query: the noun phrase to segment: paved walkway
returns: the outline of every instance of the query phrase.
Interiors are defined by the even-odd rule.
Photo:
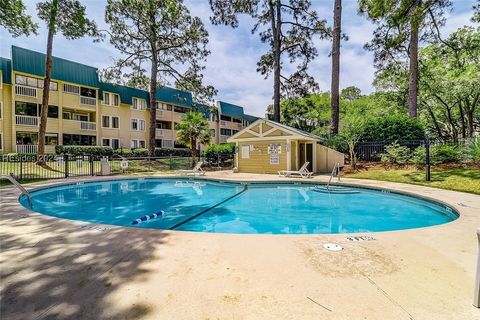
[[[480,310],[471,306],[477,249],[475,230],[480,224],[480,196],[419,186],[364,180],[344,179],[340,182],[390,188],[435,198],[450,204],[461,212],[461,217],[452,223],[420,229],[369,234],[377,240],[361,242],[347,242],[344,235],[235,235],[153,230],[117,227],[57,219],[27,211],[17,203],[18,191],[8,188],[0,190],[1,204],[0,227],[1,319],[284,319],[404,319],[467,320],[480,319]],[[206,177],[253,180],[276,180],[275,176],[213,172]],[[327,242],[339,243],[346,249],[340,252],[329,252],[321,246]],[[323,182],[329,178],[321,176],[314,179]]]

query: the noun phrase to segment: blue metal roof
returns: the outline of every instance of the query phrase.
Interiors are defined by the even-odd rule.
[[[6,84],[11,84],[11,60],[6,58],[0,57],[0,69],[2,72],[2,82]]]
[[[52,57],[52,79],[58,80],[94,87],[99,87],[98,74],[98,69],[93,67],[67,60],[55,57]],[[44,77],[45,73],[45,54],[38,52],[14,46],[12,46],[12,67],[14,71],[17,71]]]
[[[251,123],[252,123],[258,119],[260,118],[255,116],[244,114],[243,119],[248,122]]]
[[[244,114],[243,107],[232,104],[225,102],[219,101],[220,109],[220,111],[222,115],[234,117],[239,118],[243,118]]]
[[[198,103],[195,103],[193,107],[195,110],[204,114],[206,118],[209,118],[211,113],[211,111],[213,108],[213,107],[206,105]]]
[[[162,87],[157,89],[156,96],[156,100],[166,103],[183,106],[189,108],[191,108],[193,104],[192,95],[190,92],[168,87]]]

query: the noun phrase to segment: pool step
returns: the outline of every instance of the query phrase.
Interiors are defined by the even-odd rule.
[[[312,189],[312,190],[316,192],[322,193],[341,194],[352,194],[359,193],[359,191],[354,188],[345,187],[339,186],[329,186],[327,189],[327,186],[318,186]]]

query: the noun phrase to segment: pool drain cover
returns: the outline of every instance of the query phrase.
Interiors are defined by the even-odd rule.
[[[340,245],[332,243],[327,243],[323,245],[324,248],[331,251],[339,251],[343,250],[343,246],[342,248]]]

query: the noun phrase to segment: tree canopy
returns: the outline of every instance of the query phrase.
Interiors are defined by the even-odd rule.
[[[0,0],[0,26],[5,28],[15,37],[23,35],[37,34],[38,24],[34,23],[29,15],[25,13],[26,9],[22,0]]]

